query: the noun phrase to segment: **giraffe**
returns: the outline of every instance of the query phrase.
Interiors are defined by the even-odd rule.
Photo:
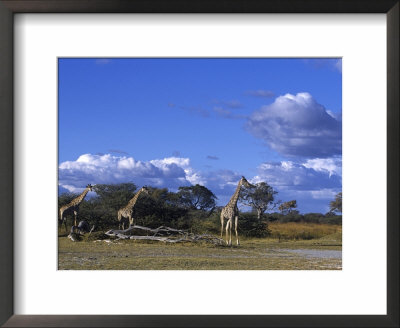
[[[221,214],[221,239],[222,237],[224,224],[224,220],[227,219],[226,230],[226,241],[227,245],[232,245],[232,223],[234,217],[235,219],[235,229],[237,245],[239,245],[239,241],[237,228],[238,224],[238,217],[239,211],[237,205],[238,200],[242,185],[248,188],[252,188],[256,187],[252,185],[242,176],[239,182],[235,192],[226,206],[222,209]],[[229,238],[229,243],[228,240],[228,229],[230,233]]]
[[[119,228],[123,230],[124,230],[125,225],[124,221],[128,219],[129,221],[130,226],[133,225],[133,219],[132,215],[133,213],[133,209],[141,193],[143,193],[148,194],[149,192],[147,188],[148,187],[142,187],[128,203],[127,205],[119,210],[118,213]]]
[[[71,202],[66,205],[62,206],[59,211],[60,213],[60,217],[59,219],[61,227],[63,222],[66,230],[67,232],[67,228],[65,214],[71,213],[71,211],[74,215],[74,226],[78,225],[77,224],[77,217],[79,210],[79,206],[81,202],[82,202],[86,195],[89,191],[92,191],[93,187],[91,184],[88,184],[85,189],[78,197],[74,198]]]

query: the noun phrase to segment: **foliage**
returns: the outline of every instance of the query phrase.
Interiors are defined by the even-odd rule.
[[[149,191],[150,197],[142,197],[137,203],[135,207],[134,215],[137,224],[155,228],[161,225],[167,225],[171,226],[175,220],[186,215],[188,210],[179,206],[179,202],[175,193],[169,192],[167,188],[152,188],[148,187]]]
[[[341,225],[342,221],[341,215],[336,215],[329,212],[325,215],[321,213],[309,213],[301,214],[296,210],[285,215],[281,213],[269,213],[267,217],[268,221],[271,222],[287,223],[289,222],[304,223],[308,223]]]
[[[207,188],[198,184],[192,186],[179,187],[177,195],[179,200],[182,206],[189,209],[206,210],[210,210],[216,207],[216,201],[217,197]]]
[[[221,231],[220,214],[223,207],[215,207],[215,195],[206,188],[198,185],[196,186],[179,188],[177,193],[171,192],[164,188],[156,188],[148,187],[149,193],[141,195],[133,211],[134,224],[155,228],[162,225],[190,231],[197,234],[207,233],[219,236]],[[118,228],[117,212],[121,207],[125,206],[135,194],[136,185],[132,183],[109,185],[97,185],[93,187],[98,195],[82,200],[77,221],[86,220],[90,226],[95,225],[95,231],[99,232]],[[265,214],[261,217],[260,212],[256,207],[252,207],[253,212],[239,212],[239,235],[249,237],[267,237],[271,235],[270,224],[279,223],[299,223],[341,225],[342,217],[331,212],[326,214],[316,213],[301,214],[293,209],[284,214],[278,212]],[[276,192],[265,183],[257,184],[258,190],[244,191],[244,196],[250,202],[257,204],[267,203],[269,208],[273,208],[274,203],[273,199]],[[78,194],[65,193],[58,196],[58,203],[59,207],[69,203]],[[69,215],[67,223],[71,227],[73,217]],[[301,238],[307,238],[306,234]]]
[[[334,200],[330,202],[330,211],[333,212],[342,212],[342,192],[337,193]]]
[[[274,198],[277,193],[274,189],[265,182],[261,182],[256,184],[256,188],[246,189],[242,190],[240,196],[241,201],[246,205],[252,207],[257,213],[257,217],[260,221],[262,214],[274,203]]]
[[[293,209],[297,208],[297,201],[295,200],[290,200],[292,201],[288,201],[281,204],[278,209],[284,214],[290,213],[294,210]]]
[[[105,204],[109,207],[114,208],[112,209],[117,210],[128,203],[130,199],[134,196],[134,193],[137,188],[135,184],[131,183],[123,183],[119,184],[99,184],[95,185],[93,189],[96,193],[98,198]]]
[[[239,235],[243,234],[248,237],[267,237],[271,234],[268,226],[268,221],[264,219],[260,220],[257,216],[252,213],[241,213],[239,219],[239,223],[238,227]]]
[[[120,184],[97,184],[93,188],[97,195],[96,196],[83,201],[80,206],[79,219],[88,221],[89,225],[96,225],[96,230],[101,229],[108,229],[117,226],[117,211],[128,203],[131,198],[135,195],[136,185],[132,183],[122,183]]]
[[[79,195],[79,194],[67,192],[68,193],[64,193],[60,195],[59,194],[58,201],[58,208],[60,208],[65,205],[69,203],[75,198]]]

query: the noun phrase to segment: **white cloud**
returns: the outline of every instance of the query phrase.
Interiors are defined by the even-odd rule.
[[[159,159],[155,160],[151,160],[150,163],[160,168],[166,172],[170,173],[172,168],[178,167],[183,169],[185,176],[180,178],[179,182],[180,181],[184,182],[185,179],[194,185],[196,184],[205,185],[205,181],[200,175],[200,174],[196,172],[191,168],[190,164],[190,160],[188,158],[172,157],[168,157],[170,158],[165,158],[161,160]]]
[[[284,190],[300,190],[305,191],[329,189],[341,190],[341,169],[339,166],[340,161],[337,159],[328,159],[319,161],[315,160],[304,163],[297,163],[289,161],[262,163],[258,168],[258,174],[251,181],[255,183],[265,181],[279,191]]]
[[[329,172],[329,177],[333,174],[340,176],[342,175],[342,159],[338,157],[334,157],[332,158],[320,158],[310,159],[303,163],[303,166],[307,168],[311,168],[319,172]]]
[[[64,162],[59,165],[59,191],[62,192],[68,191],[77,193],[82,191],[87,183],[96,184],[107,184],[127,182],[133,182],[139,187],[143,185],[147,185],[155,187],[167,188],[173,191],[177,190],[179,186],[200,184],[205,186],[214,192],[219,199],[221,205],[228,202],[236,187],[241,175],[229,170],[222,170],[204,173],[194,170],[191,166],[189,158],[175,157],[170,157],[162,159],[156,159],[145,162],[136,160],[132,157],[122,156],[115,156],[108,154],[100,155],[84,154],[74,161],[68,161]]]
[[[275,189],[278,193],[276,199],[286,201],[296,199],[299,205],[299,210],[304,213],[311,212],[318,212],[325,213],[329,211],[329,202],[334,199],[335,195],[342,190],[341,165],[341,160],[338,158],[330,158],[328,159],[321,159],[309,160],[303,163],[297,163],[290,161],[262,163],[258,168],[258,174],[250,181],[254,183],[265,181]]]
[[[321,190],[314,190],[310,191],[311,194],[314,199],[331,199],[333,200],[335,196],[337,193],[338,192],[332,189],[323,189]]]
[[[162,186],[167,185],[173,188],[183,185],[187,185],[196,180],[196,172],[191,168],[189,159],[173,157],[153,160],[148,162],[138,161],[132,157],[120,156],[114,156],[109,154],[101,155],[83,154],[75,161],[68,161],[64,162],[59,165],[59,181],[60,185],[69,190],[72,188],[81,188],[88,183],[118,183],[131,181],[139,185],[147,185]]]
[[[263,107],[259,110],[254,112],[247,121],[246,125],[246,129],[256,137],[264,140],[269,147],[283,155],[291,157],[325,158],[341,154],[342,137],[341,120],[332,116],[323,106],[317,103],[309,93],[299,93],[295,95],[289,94],[279,97],[275,99],[274,103]]]
[[[201,172],[194,169],[191,165],[189,158],[177,157],[170,157],[145,161],[140,161],[131,157],[123,156],[83,154],[76,161],[67,161],[59,164],[59,188],[60,192],[68,191],[78,193],[82,191],[87,184],[133,182],[139,187],[145,185],[162,188],[167,188],[174,192],[180,186],[200,184],[210,189],[218,198],[218,205],[225,205],[232,195],[242,174],[229,170],[222,170]],[[262,163],[258,168],[258,173],[255,177],[247,176],[248,180],[253,183],[264,181],[274,187],[279,193],[277,198],[286,201],[292,199],[298,199],[299,207],[302,211],[324,211],[329,201],[333,199],[335,194],[341,190],[341,160],[337,158],[307,160],[300,164],[293,161],[272,162]]]

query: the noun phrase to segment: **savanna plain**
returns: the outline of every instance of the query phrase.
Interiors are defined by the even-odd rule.
[[[203,242],[191,243],[177,243],[171,244],[158,241],[140,240],[115,240],[108,238],[102,231],[83,236],[81,242],[71,242],[67,237],[67,233],[59,232],[58,239],[59,250],[58,257],[59,269],[64,270],[340,270],[342,266],[342,225],[329,224],[299,223],[294,222],[282,223],[276,222],[268,224],[269,236],[259,238],[240,236],[239,230],[240,246],[236,245],[234,240],[233,246],[215,245]]]

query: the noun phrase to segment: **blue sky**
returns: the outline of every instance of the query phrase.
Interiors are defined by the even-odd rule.
[[[191,58],[183,59],[87,59],[59,58],[59,179],[60,191],[80,191],[86,184],[130,182],[175,190],[180,186],[199,183],[208,187],[217,195],[219,205],[226,205],[241,175],[253,182],[265,181],[279,191],[277,198],[283,201],[297,199],[300,212],[326,212],[330,201],[341,188],[341,142],[342,80],[340,59],[195,59]]]

